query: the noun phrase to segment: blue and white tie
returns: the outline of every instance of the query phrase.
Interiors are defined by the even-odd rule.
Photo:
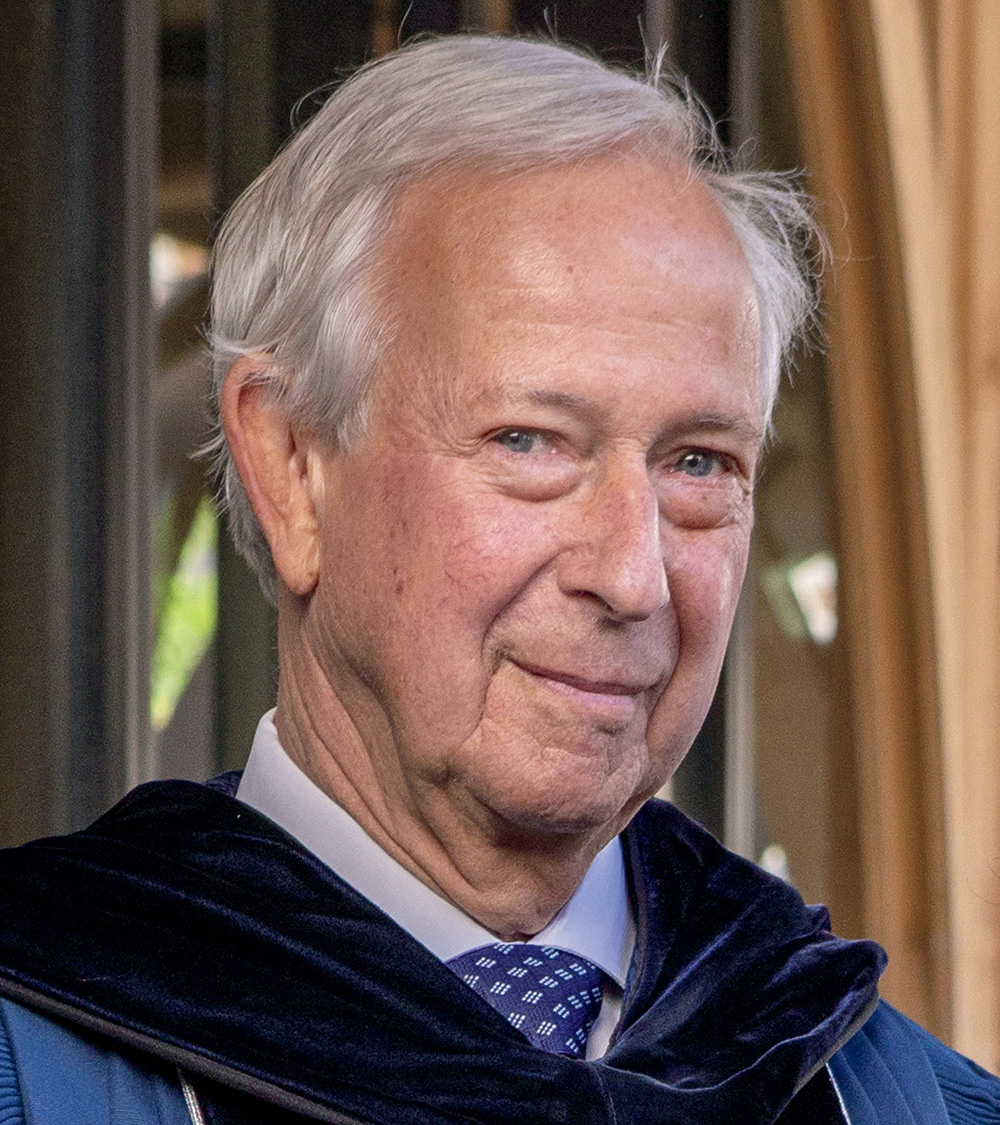
[[[585,958],[553,947],[519,943],[497,943],[472,950],[447,962],[449,968],[524,1035],[536,1047],[556,1054],[578,1057],[583,1055],[588,1035],[600,1009],[602,997],[602,971]]]

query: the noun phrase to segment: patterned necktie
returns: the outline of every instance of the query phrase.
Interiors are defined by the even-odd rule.
[[[589,1032],[600,1009],[602,997],[602,971],[585,958],[552,947],[518,943],[499,943],[480,947],[447,962],[449,968],[525,1036],[536,1047],[554,1053],[578,1058],[582,1056]]]

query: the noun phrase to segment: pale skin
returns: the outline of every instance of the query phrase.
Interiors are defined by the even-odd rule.
[[[280,580],[278,735],[291,758],[401,864],[503,939],[537,933],[569,898],[596,853],[672,774],[697,733],[716,685],[745,567],[752,524],[752,484],[764,429],[759,400],[757,311],[752,277],[735,235],[704,186],[683,171],[630,156],[503,179],[465,172],[421,180],[402,193],[383,258],[399,330],[377,373],[369,433],[345,451],[293,426],[251,379],[264,360],[248,356],[233,366],[222,394],[223,423],[245,485],[271,546]]]

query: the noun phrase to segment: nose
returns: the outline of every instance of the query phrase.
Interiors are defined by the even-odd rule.
[[[564,593],[591,596],[602,603],[614,618],[625,621],[645,620],[668,604],[670,596],[661,536],[659,505],[643,459],[641,464],[607,466],[582,500],[576,518],[572,548],[563,554],[560,581]]]

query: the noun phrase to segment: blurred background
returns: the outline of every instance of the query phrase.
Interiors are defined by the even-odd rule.
[[[702,734],[671,787],[672,798],[732,847],[794,882],[809,901],[827,901],[839,932],[877,937],[891,953],[884,994],[942,1037],[995,1070],[1000,1061],[1000,196],[1000,4],[986,0],[565,0],[160,0],[13,0],[3,8],[4,105],[0,111],[0,332],[0,845],[81,827],[135,783],[167,776],[202,779],[244,762],[258,717],[275,701],[275,620],[217,518],[205,463],[192,456],[208,436],[204,324],[211,239],[224,210],[350,68],[420,33],[544,31],[632,67],[660,43],[719,121],[723,138],[759,167],[802,168],[834,248],[825,288],[827,342],[821,354],[802,356],[781,400],[759,485],[755,549],[722,684]]]

